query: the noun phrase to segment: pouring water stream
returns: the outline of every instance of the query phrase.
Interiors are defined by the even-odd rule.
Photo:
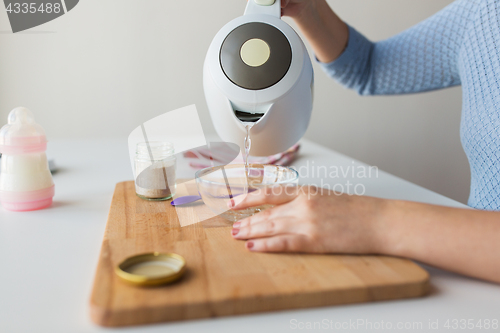
[[[250,187],[249,170],[249,165],[248,160],[251,147],[250,129],[253,127],[254,123],[244,123],[246,130],[246,135],[244,139],[244,156],[243,156],[245,167],[245,173],[247,180],[247,186]],[[172,200],[171,205],[174,206],[182,205],[191,203],[203,199],[199,196],[195,195],[188,196],[183,196]],[[249,191],[251,191],[250,189],[249,187]]]

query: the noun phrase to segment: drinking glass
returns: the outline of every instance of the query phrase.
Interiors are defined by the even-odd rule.
[[[230,221],[234,222],[253,215],[265,209],[272,207],[271,205],[262,205],[241,210],[232,210],[228,208],[229,201],[233,198],[246,195],[251,192],[256,191],[263,190],[270,186],[277,191],[292,190],[289,188],[298,186],[298,172],[289,167],[271,165],[251,164],[247,167],[243,164],[231,164],[223,166],[205,168],[196,172],[196,182],[198,191],[204,202],[214,213]]]

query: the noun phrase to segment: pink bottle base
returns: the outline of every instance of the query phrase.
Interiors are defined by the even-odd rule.
[[[28,202],[7,202],[3,201],[2,206],[6,209],[10,211],[15,211],[19,212],[24,211],[30,211],[42,209],[51,206],[53,201],[52,197],[46,199]]]
[[[51,187],[43,189],[32,191],[17,192],[13,191],[0,191],[0,202],[5,209],[12,211],[18,211],[16,212],[37,210],[49,207],[53,201],[52,199],[55,193],[55,188],[53,184]]]

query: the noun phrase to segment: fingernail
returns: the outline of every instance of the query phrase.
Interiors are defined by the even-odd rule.
[[[232,199],[230,199],[229,203],[228,201],[228,206],[229,208],[233,208],[235,205],[234,200]]]
[[[239,233],[239,229],[237,228],[233,228],[232,231],[232,235],[235,236]]]
[[[241,224],[241,222],[237,222],[233,223],[233,228],[239,228]]]
[[[248,248],[249,250],[253,248],[254,244],[252,241],[250,241],[246,243],[247,250]]]

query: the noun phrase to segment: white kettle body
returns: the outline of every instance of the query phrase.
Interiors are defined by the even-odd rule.
[[[203,83],[208,108],[216,130],[222,140],[236,144],[243,148],[247,123],[253,123],[249,133],[252,141],[250,154],[256,156],[266,156],[284,151],[296,143],[304,135],[310,120],[313,98],[313,71],[311,62],[305,46],[299,36],[288,24],[281,20],[281,11],[280,0],[249,0],[244,15],[229,22],[215,36],[210,46],[204,64]]]

